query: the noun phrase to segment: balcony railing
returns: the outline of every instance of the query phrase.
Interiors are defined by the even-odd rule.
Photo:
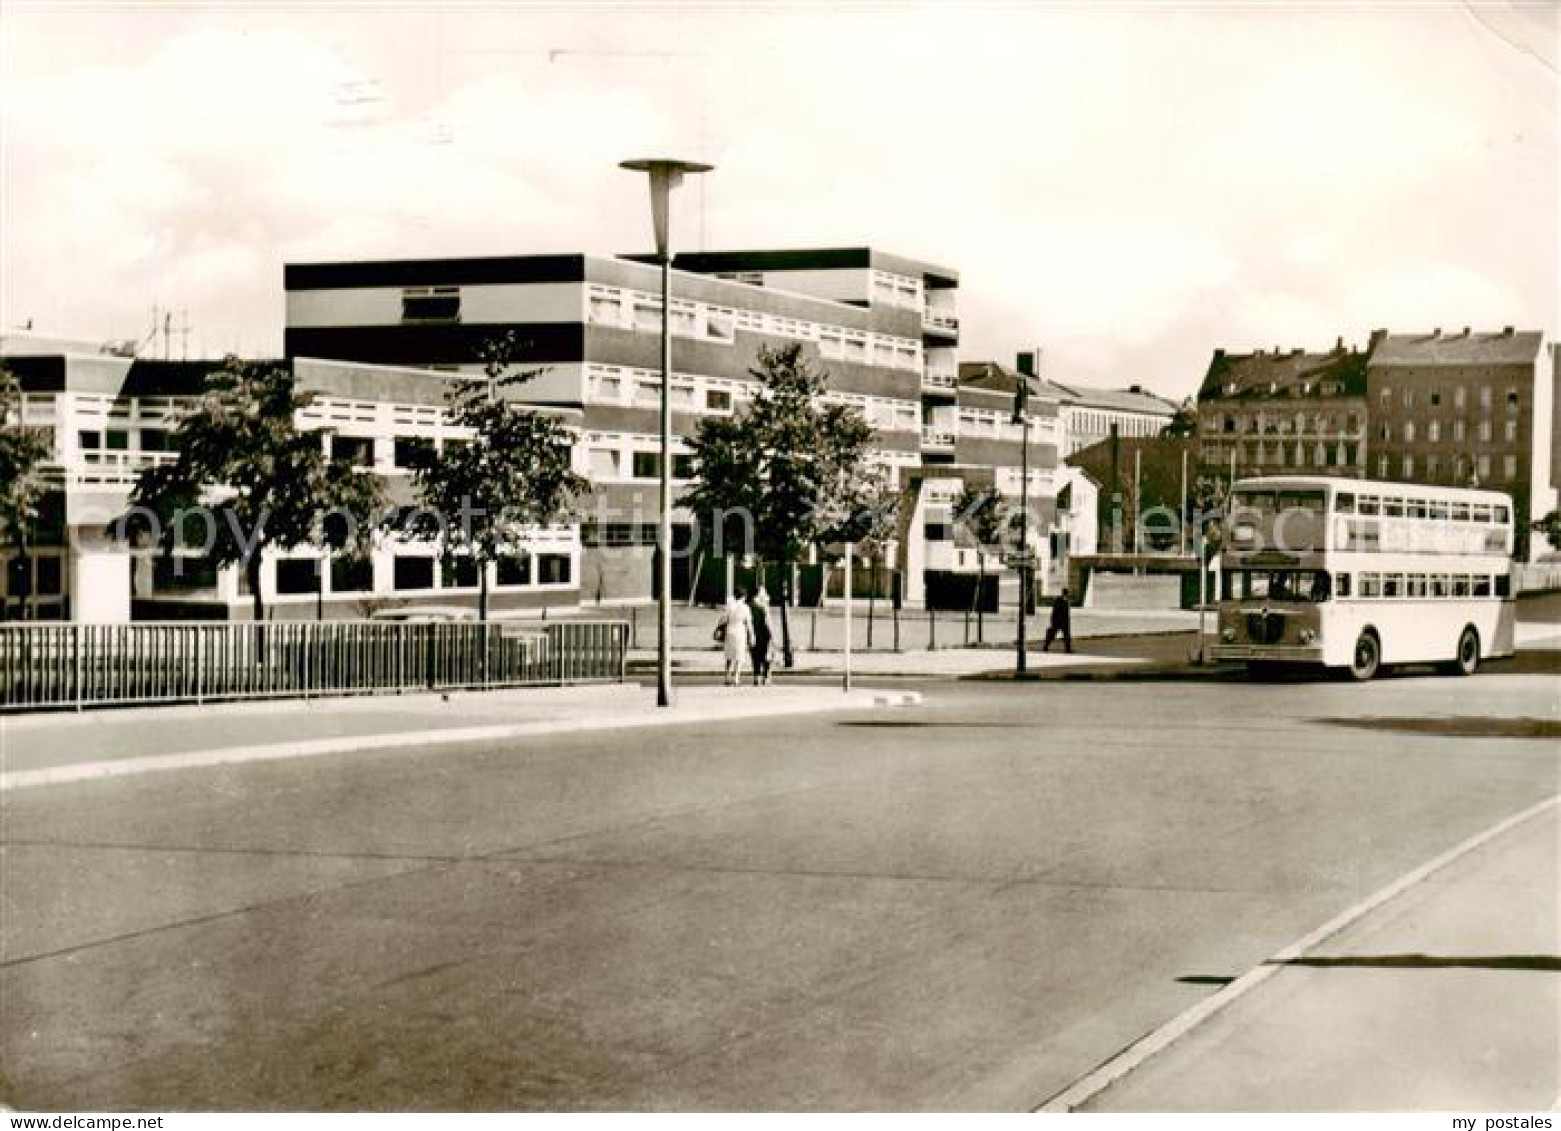
[[[959,320],[957,316],[949,312],[928,307],[923,309],[922,318],[923,328],[937,331],[951,335],[957,335],[959,328]]]
[[[923,372],[922,385],[926,388],[950,391],[955,390],[957,385],[957,375],[954,370],[928,369]]]
[[[955,446],[956,436],[955,431],[943,428],[923,427],[922,432],[922,448],[927,449],[950,449]]]

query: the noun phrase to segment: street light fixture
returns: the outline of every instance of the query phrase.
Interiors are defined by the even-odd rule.
[[[681,183],[684,175],[711,171],[711,165],[665,158],[644,158],[622,161],[619,168],[648,173],[657,258],[661,267],[661,366],[659,456],[658,603],[658,707],[672,706],[670,659],[671,615],[671,520],[670,385],[671,363],[670,308],[670,267],[671,261],[669,203],[670,191]]]

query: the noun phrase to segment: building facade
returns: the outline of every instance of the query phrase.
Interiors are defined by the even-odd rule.
[[[168,443],[180,412],[191,404],[218,361],[171,362],[89,353],[89,346],[65,347],[8,339],[3,357],[23,388],[23,422],[51,434],[55,451],[47,471],[58,488],[47,495],[29,555],[5,554],[4,616],[13,619],[119,622],[135,619],[248,619],[254,604],[241,568],[214,568],[197,547],[170,557],[133,547],[116,533],[140,470],[176,459]],[[464,436],[444,419],[447,375],[426,370],[293,357],[284,363],[310,402],[296,414],[299,428],[318,431],[326,455],[379,474],[390,506],[413,502],[409,465],[414,445],[441,446]],[[269,615],[282,619],[367,615],[371,610],[438,602],[442,606],[475,604],[480,584],[476,565],[468,561],[440,562],[431,543],[385,537],[367,557],[327,556],[309,548],[265,555],[260,586]],[[488,566],[491,606],[497,610],[579,603],[580,549],[577,528],[563,525],[534,531],[526,551]]]
[[[1369,467],[1372,478],[1419,483],[1485,487],[1511,493],[1518,526],[1518,558],[1530,553],[1529,520],[1543,515],[1555,505],[1551,472],[1555,374],[1540,332],[1518,332],[1509,326],[1498,332],[1475,333],[1466,327],[1456,333],[1390,334],[1378,331],[1367,369],[1372,451]]]
[[[1331,351],[1313,354],[1301,349],[1265,351],[1239,354],[1216,349],[1198,394],[1198,462],[1204,473],[1229,477],[1290,472],[1365,477],[1369,445],[1366,367],[1371,353],[1345,347],[1341,337]]]
[[[296,264],[287,266],[286,354],[479,373],[483,345],[501,333],[514,335],[517,365],[540,371],[518,394],[533,403],[575,410],[580,420],[583,470],[594,487],[582,530],[581,591],[584,599],[642,600],[650,596],[658,508],[661,297],[659,266],[644,259],[567,255],[441,260]],[[675,496],[686,483],[690,467],[687,441],[703,417],[739,411],[755,394],[753,370],[760,347],[800,341],[805,358],[829,373],[829,398],[859,408],[878,434],[873,459],[900,475],[921,466],[925,456],[955,455],[962,425],[955,356],[958,343],[957,274],[947,269],[863,247],[796,251],[707,252],[677,256],[672,269],[672,472]],[[681,507],[674,512],[674,595],[687,595],[704,560],[735,548],[713,546]],[[962,442],[979,446],[987,421],[972,403],[970,432]],[[909,568],[916,552],[907,544],[899,552]],[[914,526],[906,536],[920,543],[924,531]]]
[[[1159,435],[1176,414],[1179,407],[1176,403],[1135,385],[1119,390],[1103,389],[1049,379],[1044,381],[1046,395],[1057,402],[1063,459],[1108,438],[1114,429],[1119,437],[1150,437]]]

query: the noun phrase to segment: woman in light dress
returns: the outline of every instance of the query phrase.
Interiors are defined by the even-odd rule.
[[[728,599],[720,621],[723,631],[723,641],[725,664],[725,683],[730,686],[742,682],[744,661],[750,654],[754,640],[752,618],[747,604],[735,595]]]

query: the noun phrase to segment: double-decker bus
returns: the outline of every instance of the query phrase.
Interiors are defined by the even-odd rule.
[[[1295,476],[1244,479],[1234,483],[1226,520],[1216,640],[1208,650],[1213,659],[1246,661],[1249,665],[1308,664],[1345,669],[1358,680],[1369,680],[1387,664],[1436,663],[1457,674],[1473,675],[1482,659],[1513,654],[1515,609],[1511,589],[1513,509],[1510,497],[1499,492],[1337,478]]]

